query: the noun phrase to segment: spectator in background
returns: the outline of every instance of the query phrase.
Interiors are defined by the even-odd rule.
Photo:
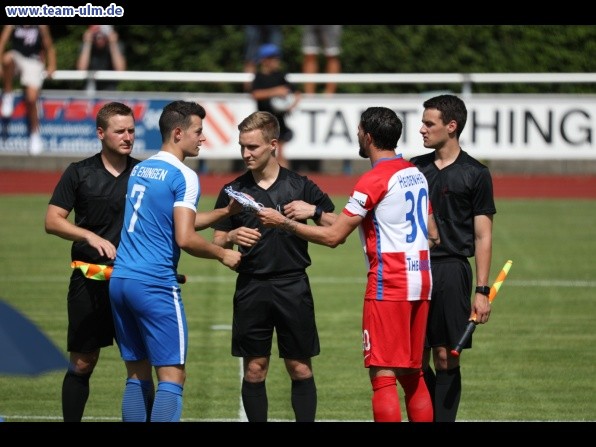
[[[3,89],[1,115],[3,119],[9,119],[13,114],[14,106],[13,80],[16,75],[20,73],[20,83],[23,90],[30,139],[29,144],[29,154],[38,156],[43,150],[43,142],[41,136],[37,104],[44,79],[44,68],[47,77],[51,78],[56,69],[56,53],[49,27],[45,25],[5,25],[0,36],[0,75],[3,80]],[[5,51],[10,38],[12,47],[9,51]]]
[[[118,35],[111,25],[90,25],[83,35],[83,43],[76,64],[77,70],[109,70],[122,71],[126,70],[126,62],[124,46],[120,40]],[[90,78],[87,85],[87,91],[102,90],[117,90],[117,81],[96,81]]]
[[[283,153],[283,146],[293,138],[293,131],[286,125],[285,117],[296,107],[300,100],[300,94],[286,78],[286,74],[281,68],[281,48],[274,44],[266,44],[259,47],[257,56],[260,63],[260,69],[256,74],[251,87],[251,95],[256,100],[258,111],[265,111],[273,114],[279,122],[280,128],[276,157],[279,164],[283,167],[290,166]]]
[[[341,72],[341,64],[339,56],[341,52],[341,43],[342,25],[304,25],[302,39],[303,65],[302,70],[304,74],[310,74],[317,73],[319,69],[319,57],[322,51],[326,59],[326,73],[331,74],[336,74]],[[324,93],[328,95],[333,95],[336,91],[337,85],[333,82],[328,82],[325,86]],[[316,93],[316,83],[309,82],[304,84],[304,92],[308,94],[312,94]],[[342,169],[343,173],[348,175],[352,173],[351,160],[343,160]],[[316,171],[320,170],[320,160],[307,160],[306,163],[310,166],[311,170]]]
[[[244,66],[244,73],[250,73],[255,74],[257,70],[258,61],[258,51],[261,45],[268,44],[273,44],[280,48],[282,47],[283,36],[281,25],[246,25],[245,28]],[[251,86],[251,82],[244,83],[244,90],[249,93]]]
[[[336,74],[341,72],[341,63],[340,61],[342,25],[304,25],[302,39],[303,65],[302,70],[304,74],[308,74],[317,73],[319,68],[319,55],[321,52],[325,55],[326,61],[326,73],[331,74]],[[332,94],[336,92],[336,83],[332,82],[328,82],[325,87],[324,94]],[[315,83],[305,83],[304,88],[304,93],[311,94],[315,93]]]

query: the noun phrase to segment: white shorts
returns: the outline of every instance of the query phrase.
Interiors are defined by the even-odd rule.
[[[12,57],[15,63],[16,73],[20,75],[20,82],[22,86],[30,87],[38,89],[41,89],[44,79],[44,71],[45,67],[43,62],[37,59],[26,57],[16,51],[12,50],[8,52]]]

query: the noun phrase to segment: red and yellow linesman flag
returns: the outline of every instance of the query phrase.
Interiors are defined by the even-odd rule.
[[[109,280],[113,270],[113,266],[93,264],[80,261],[71,261],[71,267],[80,269],[82,271],[86,278],[97,280]]]

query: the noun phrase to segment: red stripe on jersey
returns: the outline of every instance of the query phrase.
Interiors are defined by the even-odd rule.
[[[421,263],[425,262],[427,267],[426,269],[420,269],[421,276],[421,280],[422,284],[420,298],[422,300],[431,300],[432,284],[431,268],[430,259],[430,251],[420,251],[420,257]]]

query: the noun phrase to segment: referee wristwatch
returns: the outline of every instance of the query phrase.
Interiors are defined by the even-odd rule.
[[[479,293],[489,297],[490,294],[490,290],[491,290],[489,286],[477,286],[475,290],[476,293]]]
[[[321,220],[320,219],[321,217],[323,212],[322,208],[320,206],[316,206],[312,219],[315,221]]]

